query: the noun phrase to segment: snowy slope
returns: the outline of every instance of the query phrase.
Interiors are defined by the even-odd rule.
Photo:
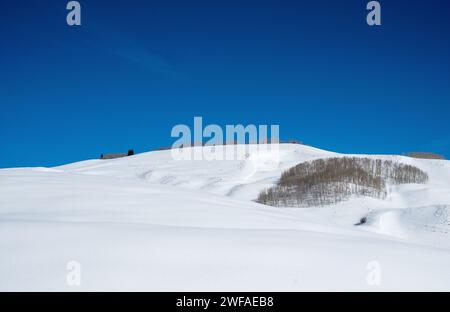
[[[279,151],[280,163],[273,162],[271,153],[250,154],[246,159],[233,161],[174,161],[169,151],[151,152],[114,160],[91,160],[53,168],[0,169],[0,290],[177,290],[181,291],[214,290],[358,290],[367,291],[390,290],[450,290],[450,161],[422,160],[396,156],[368,156],[410,163],[426,171],[431,178],[427,185],[405,185],[392,187],[388,200],[359,198],[324,208],[293,209],[268,207],[252,202],[260,191],[276,182],[282,171],[303,161],[340,155],[306,146],[282,144]],[[69,286],[66,282],[68,261],[77,261],[81,266],[81,286]],[[380,265],[381,285],[375,286],[366,283],[370,265],[374,261]],[[363,216],[369,220],[365,225],[354,226]]]
[[[306,146],[285,144],[277,151],[273,151],[268,148],[264,148],[249,155],[245,159],[233,160],[217,160],[213,161],[201,160],[174,160],[170,151],[159,151],[141,154],[130,157],[107,161],[99,160],[91,160],[59,167],[58,169],[70,172],[115,177],[139,178],[147,181],[199,190],[204,190],[212,193],[250,200],[255,199],[260,191],[266,187],[273,184],[279,177],[283,171],[295,165],[300,162],[323,157],[335,156],[337,154]],[[275,156],[281,160],[276,163],[271,162]],[[196,147],[192,149],[201,149],[201,147]]]

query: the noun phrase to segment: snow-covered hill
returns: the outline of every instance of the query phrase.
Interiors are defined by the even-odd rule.
[[[428,184],[392,186],[387,199],[357,198],[331,206],[302,209],[269,207],[252,202],[260,191],[276,182],[282,171],[304,161],[341,155],[302,145],[282,144],[279,151],[279,162],[274,162],[270,152],[250,154],[243,160],[229,161],[174,161],[169,151],[151,152],[114,160],[90,160],[53,168],[0,169],[0,290],[177,290],[181,291],[214,290],[263,290],[267,291],[284,290],[450,290],[450,161],[425,160],[396,156],[363,156],[393,160],[414,165],[427,172],[430,178]],[[70,260],[80,264],[81,286],[70,286],[66,282]],[[380,285],[369,283],[375,262]],[[354,226],[364,217],[366,224]]]

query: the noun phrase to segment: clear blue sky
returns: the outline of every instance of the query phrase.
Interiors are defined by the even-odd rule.
[[[377,28],[366,26],[366,0],[324,1],[207,0],[203,1],[178,0],[138,1],[82,0],[82,27],[69,27],[66,23],[66,0],[0,0],[0,167],[31,166],[49,166],[98,157],[100,153],[123,152],[131,148],[141,152],[172,144],[171,128],[178,123],[192,124],[194,116],[203,116],[204,123],[231,124],[279,124],[282,139],[296,138],[310,145],[339,152],[399,154],[410,151],[432,151],[450,156],[450,0],[382,0],[382,26]]]

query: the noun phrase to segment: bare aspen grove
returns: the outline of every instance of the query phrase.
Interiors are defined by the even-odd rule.
[[[331,158],[319,159],[302,163],[283,172],[276,186],[267,189],[261,192],[256,201],[260,203],[272,206],[289,207],[302,207],[321,206],[333,204],[346,200],[353,196],[365,196],[382,199],[387,198],[387,184],[427,183],[428,179],[428,174],[414,166],[399,163],[387,160],[353,157],[343,157],[339,158]]]
[[[413,158],[429,159],[444,160],[445,158],[444,156],[439,154],[428,152],[411,152],[406,155]]]

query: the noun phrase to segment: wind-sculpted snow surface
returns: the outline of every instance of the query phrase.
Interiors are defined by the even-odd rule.
[[[279,153],[279,162],[272,161],[270,154],[251,154],[244,159],[233,161],[173,161],[169,151],[151,152],[114,160],[90,160],[54,168],[24,168],[0,170],[0,290],[61,290],[65,291],[96,290],[260,291],[341,290],[377,291],[382,290],[450,290],[450,242],[447,225],[450,201],[450,165],[448,161],[416,159],[398,156],[359,156],[393,161],[414,166],[428,173],[429,181],[425,184],[390,185],[386,199],[356,198],[321,208],[275,208],[253,202],[261,190],[275,185],[284,171],[302,162],[323,158],[345,156],[301,145],[282,144]],[[67,282],[72,268],[69,263],[79,264],[79,285]],[[374,266],[378,278],[372,279]],[[363,217],[366,223],[355,226]]]
[[[367,225],[376,229],[381,233],[402,238],[422,238],[422,240],[428,239],[430,244],[436,243],[450,247],[449,241],[447,237],[450,233],[450,205],[437,205],[433,206],[418,207],[399,209],[383,209],[371,212],[366,218]]]

